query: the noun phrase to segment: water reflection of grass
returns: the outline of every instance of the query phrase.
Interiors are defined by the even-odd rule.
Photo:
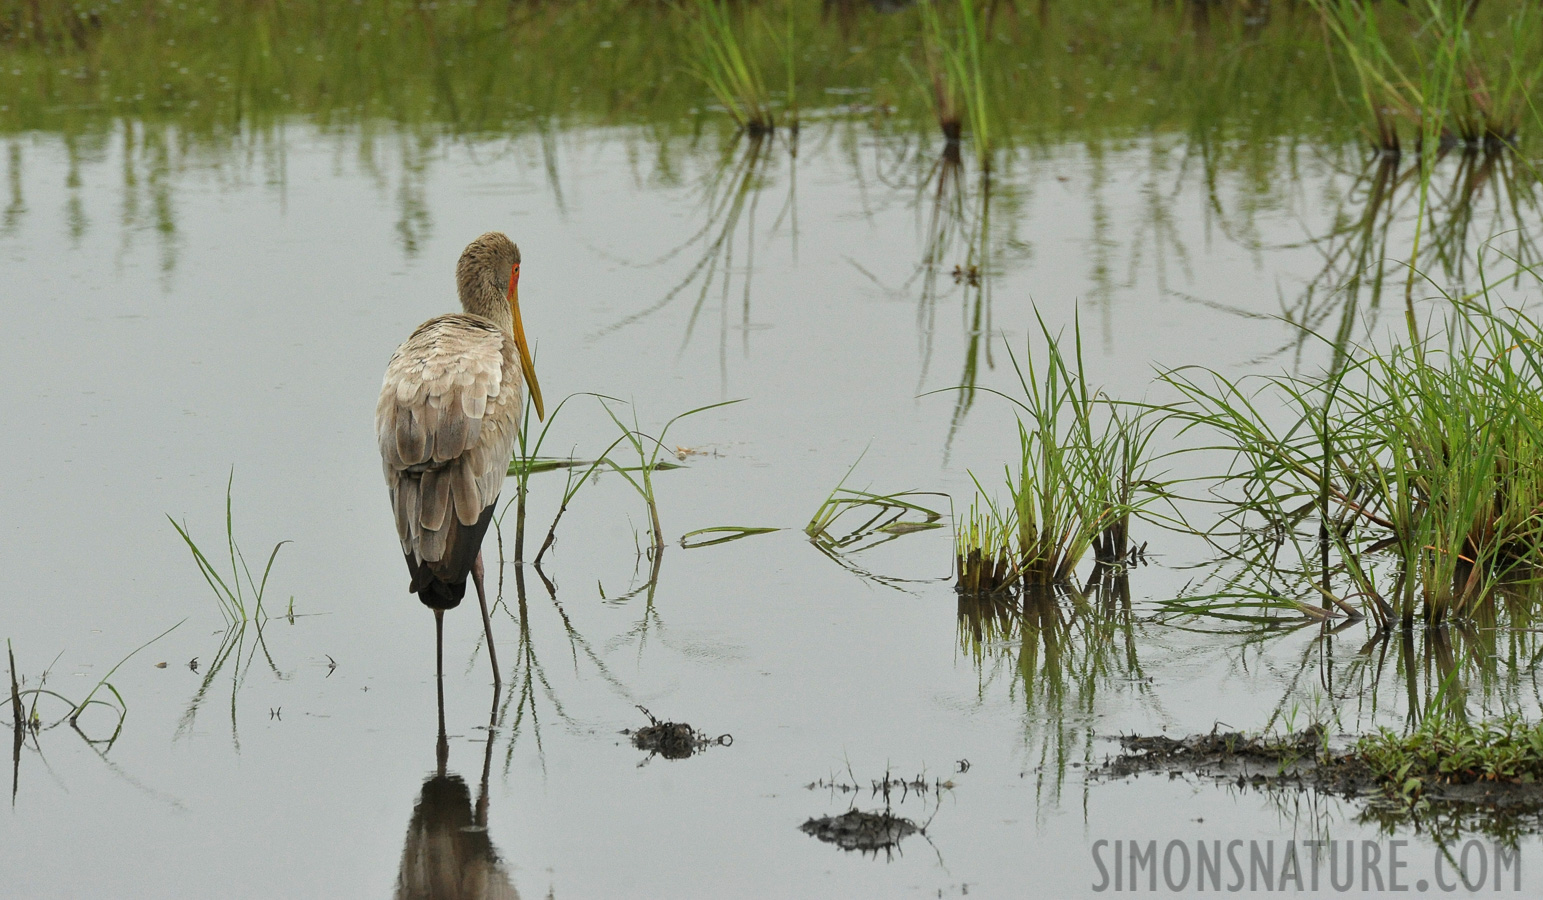
[[[1135,685],[1142,694],[1149,692],[1138,652],[1138,625],[1132,611],[1128,571],[1121,567],[1098,566],[1086,584],[1032,589],[1021,594],[960,594],[958,601],[958,650],[970,659],[979,673],[978,698],[983,701],[994,683],[1006,679],[1008,692],[1023,708],[1026,738],[1037,741],[1041,784],[1058,797],[1071,762],[1080,754],[1092,757],[1093,720],[1101,697],[1118,685]]]
[[[763,192],[771,181],[776,138],[755,131],[725,144],[717,164],[701,188],[702,227],[652,264],[661,265],[683,256],[693,261],[687,270],[661,298],[604,329],[602,333],[615,331],[653,316],[682,296],[694,297],[682,340],[682,351],[690,342],[715,287],[719,306],[719,359],[726,378],[728,335],[732,322],[731,297],[735,274],[741,275],[738,324],[744,352],[749,353],[753,282],[757,236],[757,217]],[[772,226],[773,234],[786,218],[790,224],[790,239],[797,248],[796,140],[787,141],[788,189],[785,202]]]
[[[277,681],[286,681],[289,676],[279,669],[266,643],[264,629],[268,620],[264,619],[238,622],[228,626],[221,635],[220,643],[205,668],[199,684],[178,722],[175,737],[191,734],[199,712],[209,697],[220,673],[229,670],[229,698],[228,709],[232,744],[239,753],[240,747],[238,716],[238,697],[260,653],[268,669]]]
[[[495,608],[502,607],[517,625],[517,649],[509,677],[510,689],[499,706],[495,721],[508,729],[509,737],[504,764],[506,774],[512,764],[515,747],[523,736],[529,734],[544,762],[544,750],[541,733],[543,718],[541,703],[543,697],[558,721],[572,727],[577,726],[549,677],[538,646],[533,611],[537,608],[528,598],[524,566],[516,564],[513,582],[515,589],[514,605],[510,606],[502,592],[502,579]],[[613,672],[572,620],[558,596],[558,588],[541,570],[537,564],[533,568],[546,589],[551,608],[556,614],[567,643],[569,660],[576,673],[582,657],[610,688],[630,704],[636,702],[628,688]],[[648,614],[653,614],[653,594],[663,556],[655,554],[646,585]]]
[[[274,546],[259,578],[255,577],[235,539],[232,495],[233,471],[225,495],[226,560],[230,575],[224,575],[201,549],[186,527],[167,517],[193,557],[199,571],[215,596],[226,625],[219,646],[207,666],[200,684],[178,724],[176,735],[189,733],[217,675],[231,665],[230,710],[231,738],[238,750],[240,745],[237,721],[237,696],[259,651],[276,678],[283,681],[288,677],[279,669],[268,650],[263,630],[270,617],[263,604],[270,575],[279,551],[287,541],[281,541]],[[292,596],[287,614],[291,625],[295,621]]]
[[[1538,193],[1538,177],[1533,167],[1508,149],[1446,151],[1438,155],[1422,198],[1422,163],[1379,154],[1368,159],[1343,192],[1328,227],[1299,246],[1312,246],[1322,259],[1321,267],[1282,311],[1283,318],[1302,329],[1288,346],[1299,352],[1318,334],[1329,339],[1336,357],[1330,368],[1337,368],[1358,330],[1378,317],[1389,282],[1413,268],[1455,286],[1471,285],[1481,272],[1491,285],[1509,281],[1515,286],[1542,261],[1534,232],[1543,219]],[[1406,259],[1405,234],[1422,217],[1425,236],[1418,259]]]

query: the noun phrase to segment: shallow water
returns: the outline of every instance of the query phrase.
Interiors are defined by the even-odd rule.
[[[1007,348],[1080,318],[1090,372],[1117,397],[1149,397],[1155,368],[1200,363],[1230,374],[1316,369],[1331,352],[1286,322],[1324,262],[1303,237],[1328,233],[1359,169],[1332,153],[1280,150],[1279,180],[1206,169],[1185,144],[1158,138],[1096,148],[1066,145],[1021,156],[994,179],[986,295],[952,279],[980,198],[977,174],[960,175],[962,220],[928,299],[921,263],[931,238],[934,151],[838,122],[806,127],[797,147],[665,141],[620,128],[484,141],[435,139],[379,127],[323,130],[296,120],[264,140],[157,156],[142,129],[122,125],[83,150],[42,132],[8,139],[13,193],[0,242],[9,341],[0,361],[7,429],[0,430],[10,600],[0,618],[22,674],[78,699],[128,651],[181,621],[111,676],[130,712],[110,749],[57,727],[22,749],[14,803],[4,822],[7,888],[24,897],[381,897],[397,891],[403,866],[448,845],[485,860],[474,839],[411,842],[414,805],[436,762],[431,618],[407,593],[371,433],[375,393],[390,350],[421,320],[450,308],[455,255],[481,230],[504,229],[522,246],[522,306],[548,403],[584,391],[632,401],[644,432],[698,405],[744,399],[676,423],[665,443],[699,451],[656,479],[667,537],[722,524],[786,529],[707,549],[666,549],[651,588],[644,507],[614,473],[579,494],[543,567],[557,588],[507,562],[495,627],[507,682],[488,744],[490,686],[473,611],[446,617],[448,765],[477,797],[484,764],[494,873],[524,896],[1069,896],[1094,892],[1096,840],[1377,839],[1352,803],[1155,778],[1101,784],[1084,775],[1122,732],[1250,730],[1325,717],[1347,732],[1403,721],[1403,686],[1374,693],[1354,670],[1366,629],[1332,638],[1332,661],[1311,629],[1261,640],[1161,626],[1149,614],[1197,577],[1194,543],[1143,527],[1155,563],[1133,570],[1124,627],[1072,631],[1052,654],[1039,636],[974,642],[951,583],[949,530],[912,533],[846,560],[881,578],[865,578],[816,551],[799,529],[859,456],[848,486],[947,492],[959,508],[1017,449],[1008,405],[982,392],[962,414],[951,391],[975,367],[978,385],[1013,390]],[[226,479],[231,477],[235,536],[254,564],[279,540],[260,647],[253,628],[192,706],[222,647],[223,619],[166,515],[185,523],[206,551],[221,550]],[[927,828],[887,855],[844,853],[797,830],[806,818],[883,805],[868,786],[887,774],[931,786],[892,803]],[[644,756],[620,732],[648,724],[635,705],[733,741],[681,762]],[[595,454],[616,434],[594,398],[579,396],[557,418],[545,452]],[[1469,701],[1488,710],[1535,708],[1538,686],[1524,662],[1502,662]],[[562,474],[534,476],[527,544],[538,545],[562,492]],[[1325,312],[1360,337],[1387,329],[1366,298]],[[1429,839],[1407,832],[1410,884],[1428,868]],[[1540,889],[1537,839],[1523,841],[1523,884]],[[80,723],[93,738],[112,717],[94,709]],[[512,513],[501,540],[512,558]]]

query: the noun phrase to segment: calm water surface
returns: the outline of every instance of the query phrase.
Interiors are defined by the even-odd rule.
[[[1253,730],[1325,718],[1344,732],[1403,722],[1403,688],[1374,697],[1356,659],[1368,635],[1359,625],[1323,644],[1312,630],[1256,640],[1154,624],[1154,606],[1203,576],[1194,542],[1141,526],[1155,563],[1132,571],[1124,627],[977,639],[952,587],[948,529],[908,534],[837,564],[804,539],[800,528],[859,456],[848,487],[947,492],[959,508],[1017,452],[1009,405],[982,392],[961,409],[957,384],[1015,389],[1007,348],[1080,319],[1089,371],[1117,397],[1157,399],[1157,368],[1202,363],[1227,373],[1315,371],[1330,355],[1287,320],[1374,337],[1394,326],[1371,296],[1309,297],[1326,270],[1325,236],[1355,217],[1360,160],[1284,146],[1272,176],[1214,170],[1177,140],[1057,146],[1022,155],[993,180],[981,287],[952,271],[981,259],[981,182],[970,165],[950,176],[938,214],[937,150],[839,123],[806,127],[797,147],[658,140],[633,130],[572,130],[548,139],[442,140],[380,127],[322,131],[298,121],[263,138],[209,150],[124,123],[91,140],[30,133],[6,139],[10,178],[0,242],[7,343],[0,360],[7,594],[0,620],[22,674],[78,699],[130,650],[181,621],[112,676],[130,711],[110,749],[59,726],[22,749],[14,803],[2,822],[8,897],[386,897],[400,894],[437,852],[524,897],[1072,896],[1092,893],[1094,840],[1378,838],[1353,803],[1156,778],[1104,784],[1085,777],[1122,732]],[[508,676],[488,734],[490,690],[474,611],[447,616],[448,776],[436,782],[432,617],[407,593],[372,434],[375,393],[389,353],[416,324],[453,306],[452,266],[463,244],[486,229],[506,230],[523,248],[523,310],[548,402],[585,391],[629,401],[644,432],[698,405],[744,398],[674,425],[666,443],[696,451],[657,481],[666,536],[722,524],[786,529],[714,548],[665,550],[650,588],[645,508],[614,473],[578,494],[543,567],[556,589],[506,563],[495,630]],[[168,513],[209,550],[222,549],[224,490],[233,476],[234,533],[254,564],[279,540],[261,646],[249,631],[200,694],[226,628]],[[888,775],[952,787],[892,797],[896,813],[930,824],[890,854],[844,853],[797,830],[808,817],[883,806],[868,785]],[[636,706],[733,740],[688,760],[647,759],[620,731],[648,724]],[[595,399],[579,396],[556,418],[546,451],[594,455],[616,435]],[[1491,710],[1536,708],[1537,684],[1525,665],[1502,662],[1469,702]],[[540,541],[562,495],[562,474],[534,477],[528,541]],[[1523,841],[1525,884],[1543,890],[1543,853]],[[1428,838],[1403,832],[1415,872],[1427,869]],[[466,830],[486,770],[486,833]],[[94,709],[80,719],[91,738],[111,733],[111,715]],[[1471,244],[1510,225],[1480,215]],[[1396,243],[1413,229],[1407,210],[1390,225]]]

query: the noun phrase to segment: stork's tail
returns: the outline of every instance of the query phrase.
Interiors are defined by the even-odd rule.
[[[409,556],[407,560],[412,576],[409,591],[416,594],[422,603],[432,609],[446,610],[455,608],[459,605],[466,592],[466,582],[464,578],[459,581],[444,580],[432,571],[426,563],[416,562]]]
[[[467,579],[480,550],[483,539],[491,523],[496,503],[496,496],[483,510],[477,522],[471,526],[463,526],[453,520],[446,526],[451,529],[444,558],[432,563],[416,559],[414,553],[409,552],[404,555],[411,574],[410,592],[417,594],[422,603],[433,609],[452,609],[459,605],[466,592]]]

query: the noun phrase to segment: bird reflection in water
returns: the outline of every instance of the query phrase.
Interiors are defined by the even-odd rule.
[[[443,695],[440,691],[436,772],[423,783],[408,826],[394,898],[401,900],[513,900],[519,897],[487,832],[488,786],[498,699],[496,691],[486,737],[482,771],[476,801],[472,802],[469,786],[461,776],[447,771],[448,745],[444,723]]]

